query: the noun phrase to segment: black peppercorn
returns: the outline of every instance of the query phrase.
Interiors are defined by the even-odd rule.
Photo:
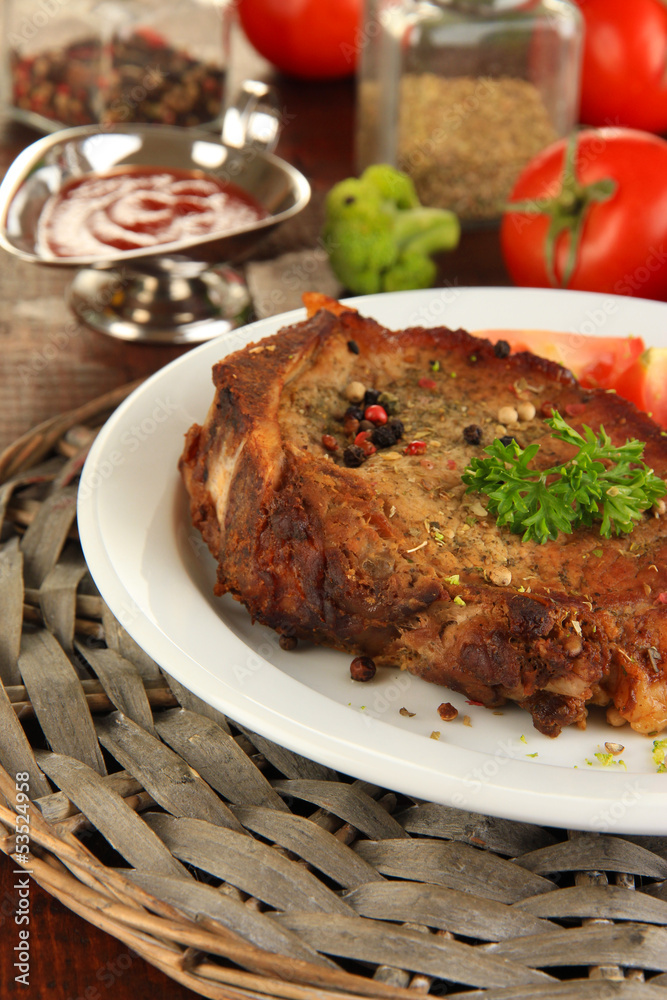
[[[504,340],[498,340],[494,346],[494,353],[496,357],[501,358],[505,358],[509,355],[511,350],[510,346],[508,342]]]
[[[374,661],[370,657],[364,656],[358,656],[351,662],[350,669],[350,674],[352,679],[357,681],[366,682],[370,680],[375,676],[376,668]]]
[[[395,444],[397,439],[395,430],[390,424],[386,424],[375,427],[371,434],[371,442],[379,448],[385,448],[390,447]]]
[[[501,443],[505,446],[509,445],[513,442],[518,443],[517,438],[512,435],[504,435],[499,439]]]
[[[482,429],[476,424],[467,425],[463,430],[463,438],[466,443],[472,445],[479,445],[482,440]]]
[[[347,343],[348,350],[354,354],[359,355],[360,351],[359,347],[356,341],[350,339]]]
[[[344,418],[351,418],[355,419],[359,421],[363,420],[364,416],[364,411],[361,407],[357,406],[349,406],[345,412]]]
[[[364,410],[370,406],[377,404],[379,398],[381,394],[379,390],[367,389],[364,396],[363,404]]]
[[[343,460],[346,467],[355,468],[361,466],[365,460],[366,456],[362,448],[356,445],[350,445],[343,451]]]
[[[388,426],[393,430],[395,437],[396,441],[403,437],[404,433],[404,424],[400,419],[396,418],[392,418],[389,422]]]

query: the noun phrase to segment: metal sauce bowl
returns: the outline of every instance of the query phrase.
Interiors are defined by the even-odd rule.
[[[171,343],[197,343],[224,334],[246,318],[250,298],[241,275],[229,265],[239,261],[266,233],[304,209],[310,198],[310,185],[300,172],[274,154],[254,148],[235,149],[206,132],[172,126],[128,124],[108,127],[88,126],[69,129],[39,139],[16,157],[0,186],[0,246],[23,260],[44,265],[79,268],[67,295],[73,312],[90,327],[121,339]],[[69,182],[93,174],[104,174],[118,167],[197,170],[234,183],[262,205],[269,214],[265,218],[241,228],[139,249],[110,251],[103,257],[56,257],[38,242],[38,223],[46,202]]]

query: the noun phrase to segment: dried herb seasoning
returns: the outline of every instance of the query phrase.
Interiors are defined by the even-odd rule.
[[[558,137],[537,88],[529,81],[507,77],[482,80],[472,77],[449,78],[424,73],[405,76],[401,81],[398,142],[398,166],[412,177],[422,203],[451,209],[463,220],[499,217],[521,170],[535,154]]]

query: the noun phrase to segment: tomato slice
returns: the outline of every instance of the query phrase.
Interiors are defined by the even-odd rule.
[[[629,400],[646,412],[663,428],[667,428],[667,348],[651,347],[640,355],[633,365],[624,372],[615,385],[618,394]]]
[[[475,336],[484,337],[492,341],[504,340],[508,342],[513,352],[526,350],[556,362],[568,368],[585,388],[615,389],[618,381],[628,369],[634,366],[645,351],[645,346],[641,337],[629,336],[624,338],[588,336],[571,332],[556,332],[545,330],[527,330],[499,329],[475,331]]]

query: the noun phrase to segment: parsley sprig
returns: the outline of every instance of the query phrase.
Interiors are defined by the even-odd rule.
[[[560,532],[570,534],[578,527],[589,527],[600,521],[600,536],[630,532],[643,515],[667,490],[664,481],[642,462],[644,443],[633,438],[616,447],[602,425],[598,435],[584,424],[581,435],[555,411],[545,422],[552,430],[552,436],[579,449],[567,462],[542,470],[529,466],[541,447],[537,443],[523,449],[513,440],[506,445],[497,439],[484,451],[488,457],[472,459],[461,477],[468,486],[467,493],[480,492],[489,496],[488,512],[495,515],[500,526],[507,525],[513,533],[523,533],[523,541],[533,540],[541,544],[556,538]]]

